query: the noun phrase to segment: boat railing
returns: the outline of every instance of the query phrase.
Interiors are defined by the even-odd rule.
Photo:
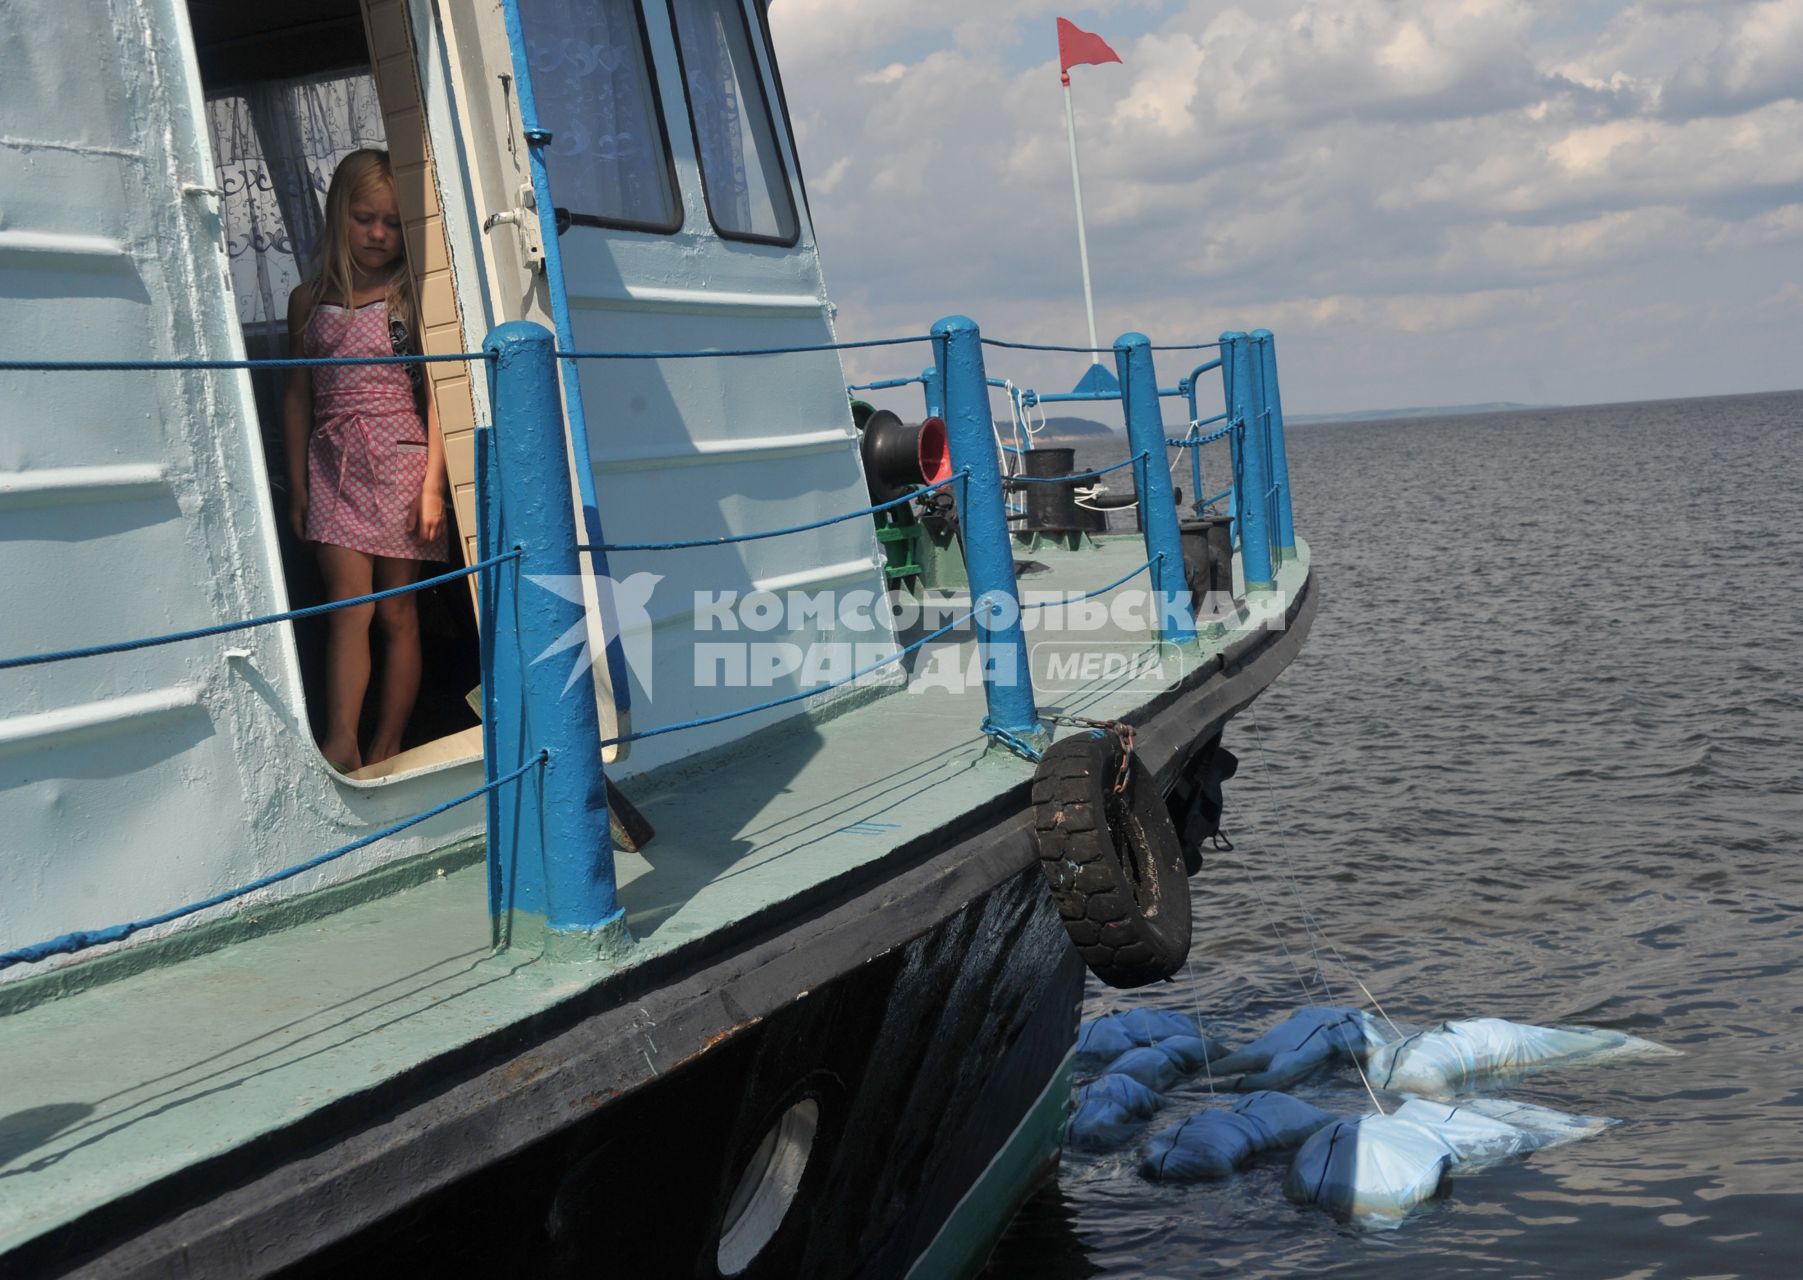
[[[1173,442],[1165,434],[1152,362],[1153,345],[1141,334],[1126,334],[1114,347],[1132,456],[1116,464],[1067,477],[1005,477],[998,455],[983,348],[1045,348],[984,339],[973,320],[950,316],[925,336],[797,346],[697,351],[558,351],[548,329],[515,321],[494,329],[479,353],[337,359],[114,361],[0,361],[0,372],[186,371],[459,361],[486,363],[495,425],[476,430],[477,562],[406,586],[324,604],[154,636],[0,659],[1,671],[167,645],[318,616],[477,575],[485,781],[480,786],[314,857],[221,893],[135,921],[74,932],[0,953],[0,969],[112,943],[276,885],[480,797],[485,799],[491,913],[497,946],[508,945],[515,916],[543,921],[549,955],[595,955],[626,937],[609,840],[605,776],[598,746],[658,736],[771,710],[865,678],[968,626],[981,649],[985,702],[981,731],[1020,754],[1035,758],[1048,738],[1035,698],[1022,624],[1023,611],[1085,601],[1149,575],[1159,640],[1180,645],[1195,641],[1170,467],[1149,465],[1174,443],[1192,448],[1225,438],[1233,452],[1233,494],[1261,494],[1264,501],[1239,503],[1242,562],[1248,591],[1274,588],[1273,560],[1294,549],[1270,333],[1223,334],[1220,359],[1203,364],[1176,390],[1192,404],[1190,432]],[[560,392],[560,363],[573,361],[756,357],[886,346],[931,341],[935,362],[924,378],[931,406],[946,420],[953,474],[906,497],[802,524],[714,538],[632,543],[581,540],[572,504],[557,497],[572,492]],[[959,617],[832,683],[719,713],[603,739],[593,697],[565,698],[570,686],[557,666],[536,660],[588,625],[583,601],[522,584],[584,575],[604,576],[608,551],[673,551],[777,537],[871,515],[955,485],[971,605]],[[1146,560],[1108,584],[1024,603],[1016,581],[1006,495],[1010,481],[1072,482],[1130,466],[1136,468]],[[1203,437],[1193,411],[1195,377],[1221,367],[1227,390],[1226,428]]]
[[[1296,553],[1274,338],[1269,330],[1224,332],[1217,343],[1157,345],[1132,332],[1117,339],[1111,348],[1094,348],[982,338],[983,347],[1003,350],[1088,356],[1114,355],[1117,378],[1084,377],[1073,392],[1040,392],[1005,377],[985,376],[987,388],[1002,391],[1010,403],[1010,432],[996,431],[996,446],[1006,469],[1005,484],[1010,489],[1037,484],[1062,484],[1094,479],[1132,464],[1138,493],[1146,491],[1145,464],[1163,448],[1187,451],[1191,517],[1202,517],[1221,510],[1230,519],[1232,544],[1242,552],[1247,579],[1255,588],[1271,584],[1275,565]],[[1020,463],[1045,424],[1031,425],[1031,412],[1050,404],[1119,402],[1133,454],[1112,466],[1060,476],[1028,476]],[[1176,386],[1128,389],[1127,370],[1143,362],[1149,367],[1155,352],[1220,352],[1198,363]],[[1183,400],[1189,413],[1181,434],[1168,435],[1148,449],[1135,436],[1133,416],[1151,417],[1151,404],[1164,399]],[[937,366],[914,375],[881,378],[848,386],[850,392],[922,387],[928,414],[941,414],[945,394]],[[1202,447],[1219,442],[1229,444],[1228,478],[1223,488],[1207,492]],[[1198,397],[1205,374],[1219,371],[1223,411],[1204,417]],[[1242,515],[1241,492],[1260,495]],[[1168,466],[1174,475],[1185,455]]]

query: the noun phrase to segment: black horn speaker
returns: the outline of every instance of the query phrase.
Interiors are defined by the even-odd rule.
[[[860,449],[868,487],[873,502],[880,503],[899,498],[916,486],[937,483],[949,477],[952,472],[945,422],[933,416],[918,424],[906,424],[890,410],[877,410],[869,416],[863,427]]]

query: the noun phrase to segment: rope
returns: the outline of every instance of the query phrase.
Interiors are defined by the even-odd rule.
[[[702,727],[790,704],[852,682],[872,672],[896,662],[970,621],[977,614],[974,608],[945,626],[919,639],[895,653],[828,684],[804,690],[749,707],[604,739],[598,744],[603,748],[621,743],[636,741],[689,728]]]
[[[252,359],[188,359],[161,361],[132,360],[52,361],[0,360],[0,372],[29,371],[33,372],[173,371],[301,368],[485,361],[494,358],[487,352],[460,352],[448,354],[363,357],[299,357]]]
[[[417,582],[368,594],[289,611],[137,640],[124,641],[0,660],[0,671],[106,654],[126,652],[288,621],[298,620],[426,589],[464,578],[520,556],[517,549],[450,572]]]
[[[1021,605],[1021,611],[1046,607],[1053,604],[1067,605],[1081,602],[1095,597],[1117,588],[1146,570],[1163,558],[1162,553],[1152,557],[1125,575],[1108,584],[1078,596],[1061,596],[1056,599],[1047,600]]]
[[[1048,344],[1014,342],[984,337],[981,341],[983,345],[1007,349],[1078,354],[1111,354],[1117,349],[1113,347],[1083,347]],[[1152,345],[1148,349],[1152,351],[1191,351],[1219,349],[1220,343],[1207,343],[1171,345]]]
[[[626,351],[560,351],[556,353],[558,359],[573,360],[662,359],[686,359],[720,357],[758,356],[839,351],[901,345],[936,340],[932,334],[820,344],[807,344],[779,347],[702,350]]]
[[[1235,428],[1230,425],[1204,436],[1187,436],[1167,438],[1166,444],[1171,447],[1199,447],[1230,436]],[[1207,424],[1199,422],[1191,425],[1198,428]],[[1219,421],[1218,417],[1208,421]]]
[[[538,755],[511,773],[411,817],[389,825],[338,848],[233,889],[148,918],[93,930],[77,931],[0,954],[0,970],[22,963],[35,963],[57,954],[72,954],[98,945],[119,941],[139,931],[216,906],[303,873],[398,832],[411,827],[516,780],[549,760],[549,753],[541,750]]]
[[[1146,458],[1147,454],[1142,451],[1118,463],[1096,470],[1060,476],[1044,477],[1021,475],[1009,477],[1010,482],[1014,484],[1060,484],[1072,481],[1095,478],[1134,464]]]
[[[656,551],[686,549],[707,546],[720,546],[786,535],[810,530],[877,513],[906,504],[923,495],[945,487],[969,475],[968,469],[963,469],[941,481],[923,487],[908,495],[866,508],[804,524],[771,530],[709,538],[656,543],[618,544],[578,544],[577,550],[586,552],[605,551]]]

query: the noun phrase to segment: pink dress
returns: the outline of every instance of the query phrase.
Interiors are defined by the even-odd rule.
[[[381,557],[426,560],[446,560],[447,536],[425,541],[408,526],[408,509],[422,494],[428,459],[426,429],[417,409],[408,365],[320,366],[312,370],[314,424],[308,447],[307,538]],[[379,301],[351,310],[323,302],[315,308],[304,334],[303,349],[308,356],[373,357],[394,355],[385,303]]]

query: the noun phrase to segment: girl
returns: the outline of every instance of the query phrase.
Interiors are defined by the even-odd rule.
[[[290,517],[296,537],[314,542],[329,597],[336,600],[408,584],[419,577],[422,561],[446,559],[445,469],[441,434],[430,400],[421,396],[423,366],[393,364],[301,368],[291,371],[284,400],[284,429],[292,495]],[[389,153],[365,148],[341,161],[329,185],[324,229],[314,274],[291,293],[288,311],[291,356],[385,357],[416,350],[417,313],[407,266]],[[421,655],[416,597],[408,594],[327,614],[327,728],[319,747],[329,763],[347,773],[398,753],[420,683]],[[358,727],[371,673],[370,623],[375,618],[385,642],[377,724],[367,754],[359,748]]]

